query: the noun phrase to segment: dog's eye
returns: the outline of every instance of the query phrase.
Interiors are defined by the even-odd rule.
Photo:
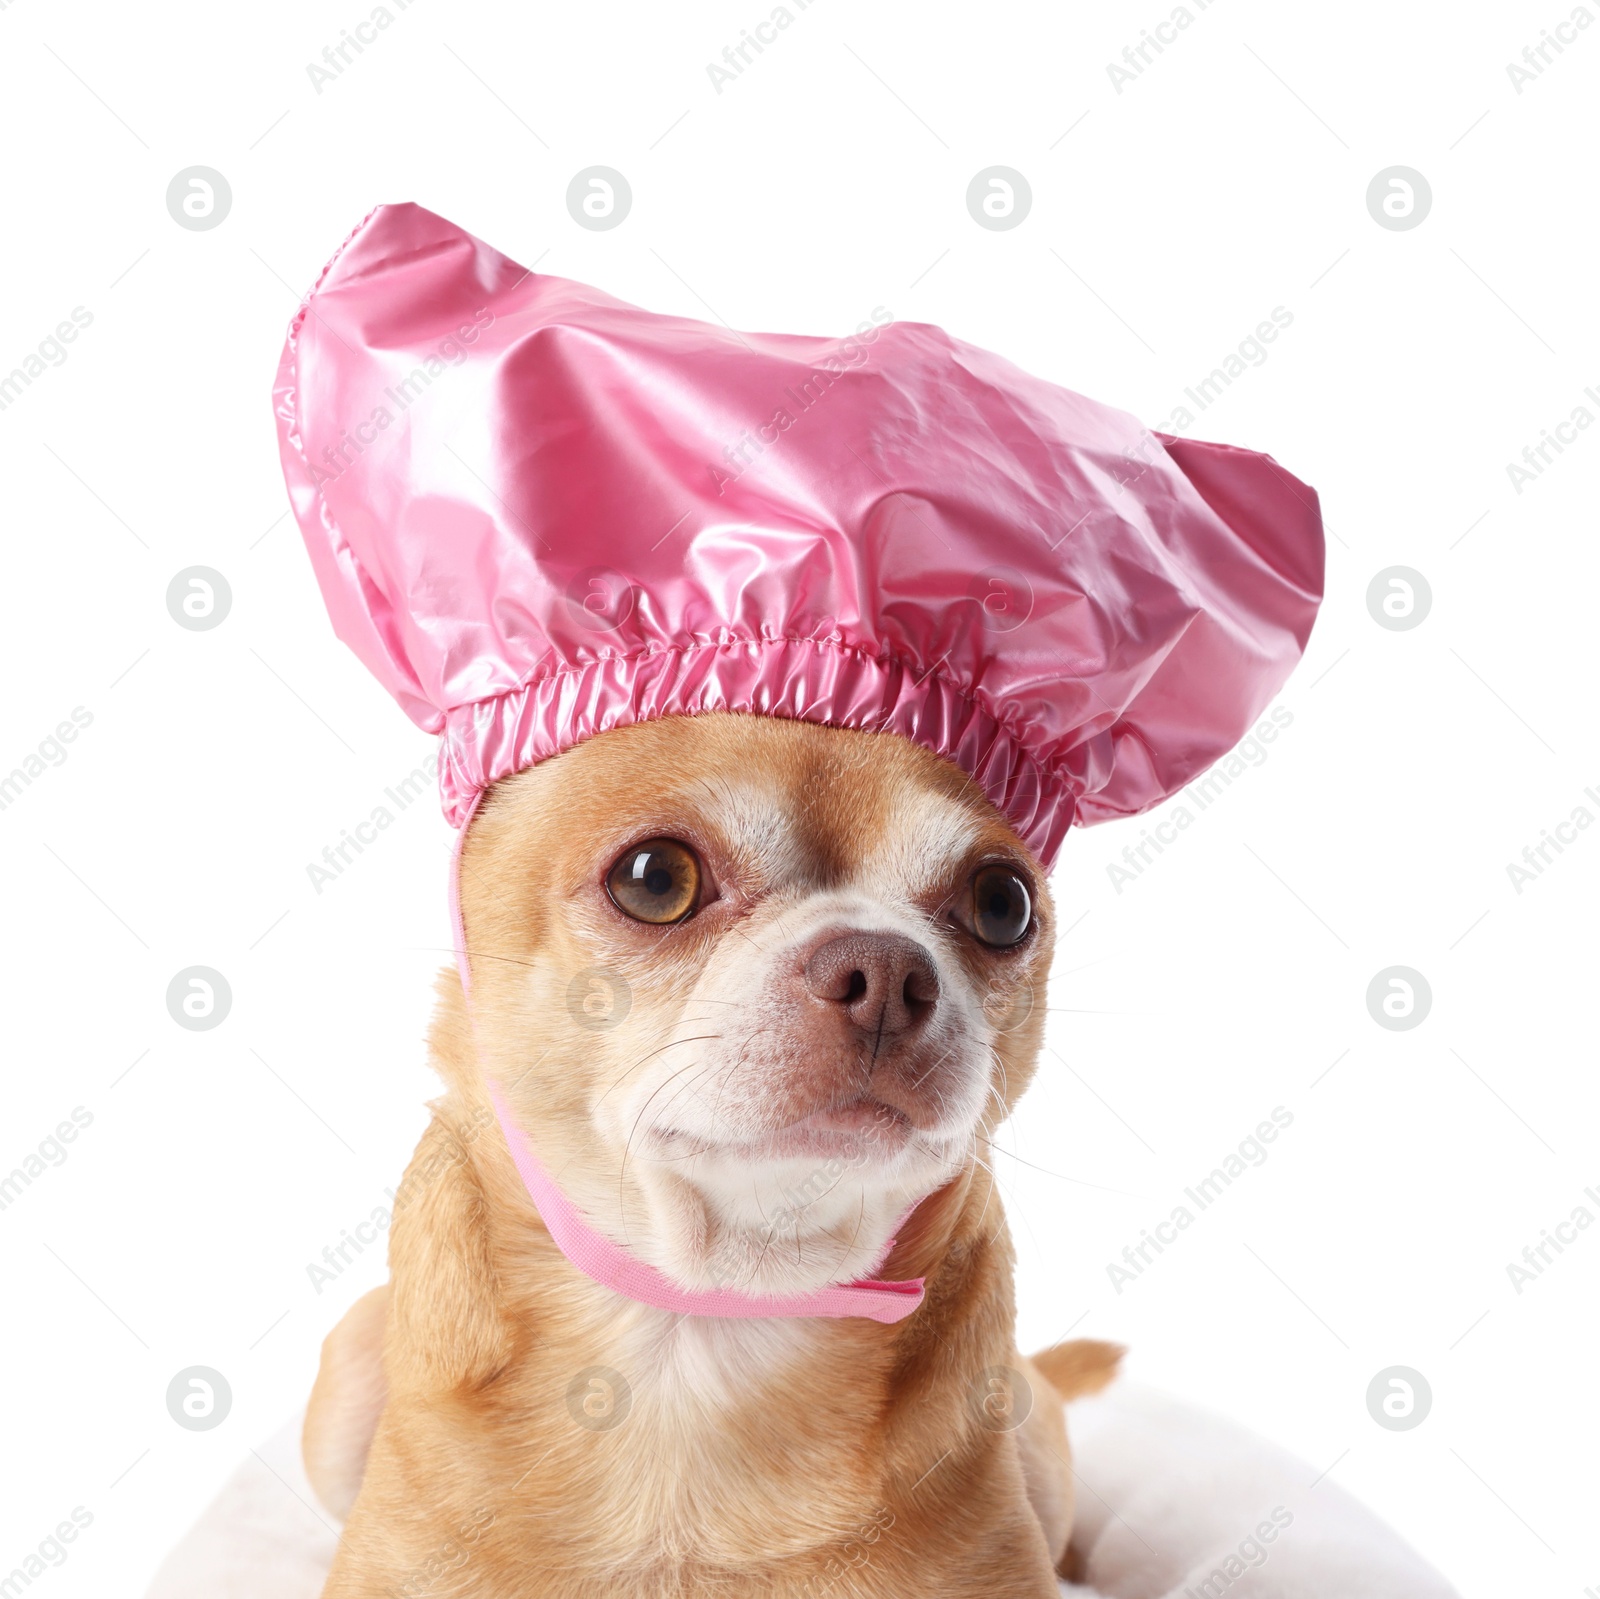
[[[630,918],[650,924],[671,924],[685,919],[696,907],[700,898],[701,870],[695,854],[686,846],[672,839],[651,839],[629,849],[612,868],[605,882],[613,903]]]
[[[972,881],[972,902],[973,929],[982,943],[1002,949],[1017,944],[1028,932],[1032,918],[1031,898],[1026,884],[1016,873],[1004,867],[992,866],[980,870]]]

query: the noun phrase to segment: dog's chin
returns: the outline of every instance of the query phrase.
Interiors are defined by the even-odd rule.
[[[905,1113],[870,1099],[819,1109],[788,1125],[711,1144],[702,1136],[662,1129],[648,1140],[657,1158],[636,1163],[654,1219],[654,1262],[678,1283],[693,1289],[729,1289],[755,1296],[802,1293],[857,1279],[877,1269],[898,1224],[915,1204],[954,1177],[973,1148],[972,1127],[918,1128]]]

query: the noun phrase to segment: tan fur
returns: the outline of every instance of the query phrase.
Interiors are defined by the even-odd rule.
[[[1100,1392],[1112,1381],[1126,1352],[1123,1346],[1107,1342],[1084,1339],[1059,1344],[1032,1355],[1032,1362],[1064,1402]]]
[[[348,1515],[357,1497],[370,1447],[387,1394],[381,1358],[390,1288],[387,1283],[358,1299],[323,1343],[318,1376],[312,1390],[302,1434],[302,1454],[309,1480],[323,1504],[340,1518]]]
[[[455,973],[444,976],[430,1047],[448,1087],[396,1200],[383,1360],[387,1397],[325,1595],[337,1599],[470,1593],[483,1599],[686,1599],[715,1595],[1007,1596],[1052,1599],[1071,1521],[1071,1481],[1060,1398],[1110,1379],[1113,1346],[1059,1346],[1028,1364],[1013,1347],[1012,1248],[986,1163],[987,1141],[1031,1078],[1041,1035],[1054,915],[1036,865],[1038,936],[1002,957],[942,928],[943,909],[980,860],[1028,853],[959,770],[901,739],[754,717],[704,716],[618,729],[497,786],[472,826],[463,855],[461,896],[474,977],[470,1016]],[[616,1298],[563,1261],[540,1222],[490,1118],[484,1077],[493,1076],[562,1188],[602,1230],[687,1279],[737,1258],[752,1293],[817,1279],[852,1256],[874,1196],[863,1186],[854,1228],[803,1212],[779,1247],[738,1254],[737,1194],[717,1195],[633,1143],[647,1111],[618,1118],[615,1103],[663,1072],[645,1110],[671,1102],[746,1020],[751,1004],[722,997],[753,959],[780,964],[809,909],[888,893],[907,884],[908,903],[873,913],[919,929],[944,966],[951,1008],[971,1035],[985,1031],[974,995],[1008,1004],[1031,988],[1024,1021],[982,1041],[985,1109],[942,1186],[906,1224],[882,1274],[929,1279],[926,1304],[908,1321],[684,1319]],[[728,891],[719,906],[666,933],[623,921],[599,886],[623,846],[659,834],[691,842]],[[306,1430],[319,1449],[318,1490],[339,1496],[360,1462],[330,1463],[331,1440],[359,1438],[363,1402],[338,1396],[339,1374],[373,1311],[359,1308],[358,1328],[331,1337]],[[760,1024],[704,1087],[718,1116],[760,1120],[768,1070]],[[582,972],[620,973],[631,995],[627,1018],[606,1031],[576,1026],[567,993]],[[1026,1421],[984,1397],[1030,1390]]]

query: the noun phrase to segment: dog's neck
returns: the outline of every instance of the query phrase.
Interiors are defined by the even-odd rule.
[[[724,1321],[678,1316],[624,1299],[574,1270],[553,1245],[497,1133],[476,1105],[450,1095],[415,1158],[418,1199],[396,1215],[392,1254],[395,1312],[388,1354],[392,1402],[450,1437],[442,1493],[464,1526],[482,1514],[535,1517],[541,1541],[554,1521],[567,1525],[566,1560],[599,1573],[625,1565],[637,1573],[780,1565],[915,1513],[899,1485],[916,1484],[929,1472],[974,1472],[995,1439],[976,1424],[953,1437],[948,1418],[973,1416],[966,1397],[986,1372],[1013,1362],[1010,1243],[988,1173],[975,1165],[921,1206],[885,1266],[897,1276],[927,1276],[930,1299],[916,1315],[892,1327],[861,1319]]]
[[[916,1411],[893,1404],[905,1388],[1011,1362],[1009,1247],[984,1174],[969,1171],[921,1207],[883,1268],[893,1277],[925,1277],[942,1302],[940,1314],[887,1327],[865,1319],[831,1320],[796,1317],[738,1320],[676,1315],[620,1300],[607,1289],[578,1277],[536,1232],[531,1216],[497,1211],[486,1218],[496,1251],[525,1265],[527,1287],[513,1299],[513,1315],[539,1319],[546,1341],[529,1362],[545,1382],[559,1384],[572,1455],[585,1495],[621,1507],[643,1493],[653,1531],[640,1534],[640,1559],[651,1543],[705,1550],[731,1531],[723,1506],[736,1502],[761,1505],[775,1561],[807,1525],[819,1544],[892,1507],[894,1483],[915,1483],[957,1440],[917,1437]],[[996,1269],[1005,1275],[1002,1311],[973,1285],[993,1283]],[[617,1448],[603,1448],[619,1408]],[[727,1554],[747,1562],[752,1551],[742,1543]],[[564,1308],[557,1328],[549,1314],[553,1300]]]
[[[769,1278],[786,1266],[792,1275],[804,1269],[807,1240],[803,1233],[806,1204],[795,1212],[791,1225],[797,1260],[790,1268],[787,1241],[776,1218],[721,1218],[715,1249],[707,1250],[711,1206],[687,1184],[676,1183],[683,1218],[677,1231],[705,1257],[700,1275],[710,1281],[685,1285],[629,1249],[617,1238],[621,1226],[603,1232],[575,1205],[541,1161],[501,1088],[491,1080],[486,1085],[506,1147],[544,1226],[568,1262],[595,1282],[632,1300],[680,1315],[718,1319],[761,1319],[859,1316],[885,1323],[901,1320],[921,1305],[922,1279],[894,1280],[863,1274],[876,1272],[923,1195],[901,1209],[892,1234],[874,1254],[870,1244],[846,1240],[836,1251],[818,1258],[813,1239],[811,1273],[837,1273],[839,1268],[869,1250],[870,1265],[845,1274],[846,1279],[776,1294],[753,1294],[744,1285],[766,1268]],[[859,1235],[866,1221],[869,1240],[877,1231],[880,1217],[867,1221],[867,1209],[884,1210],[882,1200],[870,1207],[864,1194],[853,1231]],[[651,1230],[651,1242],[665,1242]]]

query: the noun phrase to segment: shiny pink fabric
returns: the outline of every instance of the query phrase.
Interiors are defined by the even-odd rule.
[[[1262,454],[1153,435],[1130,416],[1038,379],[931,326],[870,319],[845,339],[745,333],[637,309],[576,283],[532,273],[426,209],[401,204],[374,210],[326,268],[291,327],[274,395],[290,495],[336,629],[421,727],[444,735],[441,784],[446,813],[458,826],[484,786],[607,728],[664,715],[728,709],[902,733],[965,768],[1048,866],[1068,826],[1136,813],[1171,795],[1228,750],[1269,702],[1302,652],[1322,593],[1323,548],[1316,494]]]

